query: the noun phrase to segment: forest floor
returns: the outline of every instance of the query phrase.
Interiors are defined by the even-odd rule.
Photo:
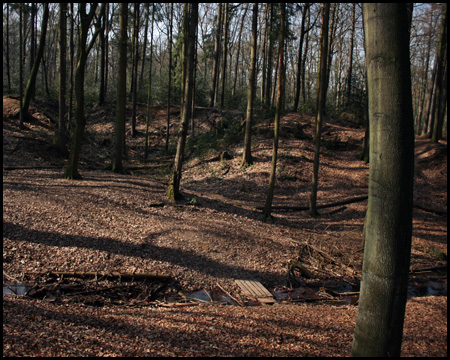
[[[324,123],[319,175],[318,205],[351,199],[356,202],[322,208],[318,217],[312,218],[307,212],[285,208],[308,205],[314,152],[312,143],[313,117],[290,112],[282,117],[274,202],[273,219],[266,223],[259,208],[263,206],[269,178],[272,147],[271,126],[267,121],[256,124],[252,148],[255,164],[240,168],[242,143],[229,141],[214,143],[214,150],[202,152],[202,142],[187,146],[182,183],[183,201],[177,206],[170,204],[165,194],[171,157],[164,150],[166,109],[156,107],[152,110],[149,157],[144,159],[145,107],[138,107],[137,137],[131,138],[127,122],[127,165],[131,174],[121,175],[105,170],[110,161],[114,124],[114,106],[87,106],[87,125],[79,169],[84,180],[69,181],[62,178],[66,160],[51,146],[57,110],[55,105],[38,101],[31,112],[35,119],[22,131],[18,131],[17,100],[3,97],[3,284],[19,283],[61,290],[69,285],[66,279],[51,280],[50,272],[145,273],[169,275],[171,280],[144,301],[115,299],[113,304],[98,298],[103,290],[92,290],[97,302],[95,307],[86,302],[86,290],[78,291],[79,297],[48,293],[42,298],[18,295],[3,296],[3,356],[349,356],[357,310],[357,293],[361,270],[363,229],[367,200],[356,200],[367,194],[369,165],[358,159],[364,135],[363,129],[329,119]],[[428,139],[416,138],[416,150],[413,231],[409,298],[407,304],[402,352],[403,356],[447,356],[447,141],[433,144]],[[240,113],[198,108],[195,112],[195,133],[215,128],[219,134],[241,119]],[[276,297],[274,305],[265,305],[243,295],[234,281],[239,279],[259,281]],[[193,294],[199,290],[222,294],[228,302],[193,299]],[[311,279],[301,275],[297,268],[289,272],[289,268],[299,257],[312,274]],[[171,110],[171,140],[178,125],[176,107]],[[228,156],[220,162],[219,154],[227,150]]]

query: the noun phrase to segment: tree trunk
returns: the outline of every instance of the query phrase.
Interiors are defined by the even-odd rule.
[[[9,8],[10,6],[8,2],[6,5],[6,56],[7,76],[7,84],[8,93],[12,92],[11,91],[11,84],[10,65],[10,61],[9,42]]]
[[[318,176],[320,152],[321,132],[326,99],[327,80],[328,44],[328,28],[330,9],[330,3],[324,3],[322,7],[322,30],[321,37],[320,58],[318,82],[317,105],[317,114],[315,124],[315,150],[311,192],[310,199],[310,215],[314,217],[318,215],[316,206],[317,202]]]
[[[75,131],[72,141],[72,145],[67,167],[64,176],[67,179],[80,179],[82,178],[78,170],[78,165],[86,122],[84,111],[84,104],[85,100],[84,93],[84,83],[87,57],[98,35],[100,28],[101,14],[97,19],[96,30],[92,36],[90,43],[86,45],[87,38],[89,33],[89,29],[97,7],[91,5],[89,14],[86,13],[86,3],[82,3],[79,8],[80,18],[80,27],[78,43],[78,47],[77,66],[75,76],[75,96],[76,100],[75,113],[75,122],[76,120]],[[105,7],[103,3],[100,13],[103,14]]]
[[[443,3],[444,9],[442,20],[441,36],[437,56],[436,88],[436,100],[433,131],[431,140],[434,142],[438,142],[438,140],[442,139],[442,129],[444,117],[445,105],[447,100],[446,91],[446,82],[447,76],[446,77],[447,60],[447,3]]]
[[[249,4],[246,4],[246,6],[244,12],[242,16],[239,33],[238,37],[237,52],[235,64],[234,78],[232,92],[232,97],[234,97],[236,93],[236,89],[237,79],[240,51],[241,44],[241,40],[244,22],[245,17],[248,10]],[[230,63],[230,68],[231,66],[231,61]]]
[[[137,81],[139,53],[138,48],[138,43],[139,21],[139,11],[140,3],[134,3],[134,15],[133,38],[133,46],[134,50],[133,59],[132,85],[132,112],[131,135],[133,138],[137,136],[136,125],[136,116],[137,94]]]
[[[271,101],[272,79],[272,65],[273,43],[273,33],[272,35],[274,11],[273,9],[274,3],[267,3],[267,6],[269,6],[269,11],[270,15],[269,22],[269,40],[267,60],[267,66],[266,87],[265,94],[266,98],[264,102],[266,107],[271,108]]]
[[[352,356],[371,357],[400,356],[407,293],[411,246],[412,224],[414,159],[414,138],[409,45],[409,29],[408,12],[412,11],[412,4],[398,3],[369,3],[363,5],[364,22],[366,41],[366,60],[368,68],[370,131],[370,153],[369,196],[365,230],[365,243],[359,304],[352,349]]]
[[[181,197],[180,189],[180,185],[182,174],[183,159],[189,121],[192,110],[192,91],[194,79],[193,76],[194,70],[195,44],[196,40],[195,37],[198,19],[198,3],[193,3],[189,4],[185,4],[183,34],[184,32],[184,45],[183,60],[186,60],[186,67],[185,76],[183,80],[185,84],[184,89],[182,105],[183,105],[181,123],[180,127],[176,154],[171,178],[166,195],[174,202]]]
[[[277,97],[276,111],[275,115],[274,134],[273,152],[272,157],[271,170],[268,189],[264,209],[264,220],[268,219],[271,215],[271,209],[274,193],[276,170],[279,135],[280,119],[282,105],[284,74],[284,55],[285,21],[285,5],[283,2],[280,6],[280,30],[278,50],[278,61],[279,75]]]
[[[221,86],[220,105],[219,103],[220,108],[224,109],[224,97],[225,93],[226,75],[227,60],[228,46],[228,35],[229,13],[229,4],[225,2],[224,13],[224,33],[222,57],[222,65],[221,78],[222,82]]]
[[[126,90],[126,78],[127,56],[127,31],[128,11],[128,7],[127,3],[120,3],[119,14],[119,50],[117,88],[116,113],[116,118],[114,138],[114,145],[112,163],[112,171],[119,173],[123,173],[124,171],[122,160],[123,154],[123,149],[125,125]]]
[[[355,28],[356,18],[355,10],[356,8],[356,3],[352,3],[352,24],[350,36],[350,46],[349,62],[349,66],[347,74],[346,98],[346,106],[350,106],[351,100],[352,77],[353,59],[353,48]]]
[[[169,140],[170,120],[170,114],[171,96],[172,74],[172,46],[173,24],[173,3],[171,3],[170,15],[169,26],[169,70],[168,89],[167,112],[166,133],[165,150],[168,151]]]
[[[218,77],[218,73],[220,56],[220,43],[221,39],[222,19],[222,3],[218,4],[217,16],[218,20],[217,19],[216,38],[215,45],[214,60],[212,78],[212,85],[210,93],[210,98],[209,107],[213,107],[216,94],[216,89]]]
[[[255,95],[255,87],[256,79],[255,75],[256,71],[256,62],[257,40],[257,31],[258,9],[258,3],[254,3],[253,7],[252,30],[251,60],[250,69],[247,98],[248,100],[247,106],[246,123],[245,131],[244,148],[242,162],[241,166],[245,166],[253,164],[253,160],[251,152],[251,137],[252,125],[253,103]]]
[[[153,3],[152,8],[151,33],[150,50],[150,61],[149,66],[148,85],[147,108],[146,124],[145,137],[145,151],[144,155],[146,159],[148,156],[148,143],[149,127],[150,119],[151,93],[152,75],[153,53],[153,34],[155,9],[155,5]],[[126,70],[126,64],[125,66],[125,72]]]
[[[36,79],[40,63],[43,56],[44,50],[45,41],[47,29],[47,25],[49,16],[49,8],[48,3],[44,3],[44,10],[41,28],[41,34],[37,53],[28,81],[25,92],[24,98],[22,104],[22,111],[25,117],[25,118],[29,117],[28,111],[29,107],[36,83]]]
[[[22,62],[23,54],[23,30],[22,26],[23,16],[23,10],[22,5],[23,4],[19,5],[19,43],[20,41],[19,47],[20,45],[19,54],[19,83],[20,101],[20,105],[22,104],[23,100],[23,66]],[[19,123],[19,127],[22,131],[25,128],[24,123],[24,116],[23,107],[19,105],[20,118]]]
[[[58,122],[57,145],[60,151],[64,153],[67,151],[67,143],[68,139],[67,137],[65,116],[66,114],[66,106],[65,102],[66,90],[66,55],[67,23],[66,21],[67,3],[60,3],[59,16],[59,79],[59,117]]]
[[[300,97],[301,77],[302,71],[302,64],[303,46],[305,34],[305,27],[306,15],[308,11],[310,4],[304,3],[302,10],[302,20],[300,36],[299,42],[299,46],[297,66],[296,89],[294,100],[294,106],[293,110],[296,111],[298,110],[299,101]]]

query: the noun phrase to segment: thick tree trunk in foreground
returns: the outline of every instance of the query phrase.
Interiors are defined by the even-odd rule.
[[[413,194],[414,138],[409,51],[409,37],[408,4],[370,3],[363,6],[368,72],[370,131],[370,163],[368,208],[366,218],[365,241],[360,297],[352,350],[352,356],[400,356],[407,292],[411,245]]]

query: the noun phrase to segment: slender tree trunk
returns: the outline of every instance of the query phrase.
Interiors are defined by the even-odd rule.
[[[246,123],[245,130],[244,149],[242,161],[241,166],[245,166],[253,164],[253,160],[251,152],[251,137],[252,125],[253,103],[255,95],[256,71],[256,62],[257,40],[257,31],[258,9],[258,3],[254,3],[253,7],[252,30],[251,60],[249,79],[247,97],[247,106]]]
[[[24,122],[24,115],[23,108],[21,105],[23,101],[23,61],[22,63],[23,55],[23,29],[22,25],[23,19],[23,6],[21,3],[19,6],[19,43],[20,41],[19,47],[20,45],[19,54],[19,83],[20,101],[19,110],[20,114],[19,127],[21,130],[25,129]]]
[[[352,356],[372,357],[400,357],[405,309],[406,305],[411,245],[413,197],[414,152],[414,138],[409,45],[409,29],[408,12],[412,11],[412,4],[398,3],[363,3],[364,22],[366,41],[366,59],[368,70],[370,130],[370,153],[369,194],[365,231],[365,243],[359,304],[352,349]]]
[[[192,3],[190,4],[185,4],[183,34],[184,32],[184,43],[185,43],[183,56],[186,60],[186,66],[185,77],[183,80],[185,83],[183,97],[184,99],[182,103],[183,107],[181,122],[179,133],[177,148],[173,169],[167,192],[167,196],[174,202],[181,197],[180,189],[180,185],[182,174],[182,169],[185,145],[189,121],[191,115],[192,105],[192,92],[194,77],[193,79],[194,65],[195,37],[198,18],[198,3]]]
[[[67,7],[67,3],[60,3],[59,16],[59,87],[59,117],[58,122],[57,145],[61,152],[66,153],[67,151],[67,141],[68,141],[66,129],[66,106],[65,102],[66,90],[66,66],[67,28],[67,23],[66,19]]]
[[[25,116],[25,117],[29,117],[28,111],[29,107],[36,83],[36,79],[40,63],[43,56],[44,50],[45,41],[47,29],[47,25],[49,16],[49,8],[48,3],[44,3],[44,10],[41,29],[41,33],[38,50],[28,81],[25,92],[24,98],[22,104],[22,110]]]
[[[112,163],[112,171],[119,173],[123,173],[124,171],[122,160],[123,156],[123,149],[125,125],[126,90],[126,78],[127,56],[127,31],[128,11],[128,7],[127,3],[120,3],[119,14],[119,50],[117,88],[116,113],[116,117],[114,139],[114,145]]]
[[[355,14],[356,7],[356,3],[352,3],[352,24],[350,36],[350,43],[349,66],[347,74],[346,100],[346,105],[349,106],[351,102],[352,77],[353,63],[353,57],[354,37],[356,18],[356,12]]]
[[[131,133],[132,137],[136,137],[137,133],[136,128],[136,116],[137,94],[137,82],[138,66],[139,54],[138,43],[139,21],[139,11],[140,3],[134,3],[134,16],[133,39],[133,45],[134,51],[133,62],[132,85],[132,96],[133,100],[132,111],[132,119]]]
[[[106,50],[106,40],[105,31],[107,19],[106,11],[103,16],[102,25],[99,35],[99,40],[101,52],[100,53],[100,75],[99,98],[99,105],[103,107],[105,100],[105,73],[106,55],[107,57]]]
[[[78,166],[82,143],[86,122],[84,111],[85,96],[84,95],[84,83],[87,57],[94,44],[100,30],[100,25],[101,15],[97,18],[96,30],[92,36],[90,43],[86,45],[89,29],[97,7],[96,5],[91,5],[89,13],[86,13],[86,3],[81,3],[79,8],[80,16],[80,27],[78,43],[77,66],[75,76],[75,96],[76,100],[75,113],[75,121],[76,119],[75,132],[72,141],[72,145],[67,167],[64,176],[67,179],[80,179],[82,178],[78,170]],[[101,14],[104,12],[105,4],[102,4]]]
[[[442,129],[444,117],[445,103],[447,101],[446,92],[444,88],[444,81],[446,84],[447,50],[447,3],[443,3],[444,9],[442,20],[441,34],[437,56],[436,88],[436,100],[433,131],[431,138],[432,142],[438,142],[438,140],[442,139]],[[442,95],[445,94],[445,97]]]
[[[74,58],[75,54],[74,49],[74,8],[73,3],[70,3],[70,12],[71,16],[70,17],[71,21],[70,36],[69,44],[70,62],[69,81],[70,85],[69,96],[68,122],[69,132],[69,138],[71,137],[73,128],[72,123],[73,98],[74,82],[73,76]]]
[[[9,42],[9,3],[7,3],[6,6],[6,55],[7,75],[7,80],[8,86],[7,84],[8,93],[12,92],[11,91],[11,84],[10,65],[10,61]]]
[[[272,26],[274,12],[273,7],[273,3],[267,3],[267,6],[269,6],[270,17],[269,22],[269,40],[267,60],[267,68],[266,85],[266,89],[265,94],[266,98],[264,102],[267,107],[271,107],[271,102],[272,78],[272,67],[273,45],[273,37],[274,37],[272,33],[273,25]]]
[[[297,66],[296,89],[294,100],[294,111],[298,110],[300,95],[301,82],[302,66],[303,62],[302,60],[303,50],[303,46],[305,34],[306,26],[305,21],[306,23],[306,15],[308,11],[310,4],[304,3],[302,10],[302,19],[300,37],[299,42],[299,46]]]
[[[230,4],[226,3],[223,12],[224,10],[224,30],[223,49],[222,53],[223,53],[222,62],[221,81],[222,79],[220,101],[220,108],[224,109],[224,97],[225,93],[226,75],[227,60],[228,46],[228,35],[229,13],[229,5]]]
[[[165,148],[167,152],[168,150],[169,143],[170,125],[170,107],[171,103],[172,69],[172,47],[173,25],[173,3],[171,3],[170,13],[169,26],[169,70],[168,89],[167,108],[167,112],[166,133],[166,137]]]
[[[317,114],[315,124],[315,148],[311,195],[310,196],[310,215],[314,217],[318,215],[317,206],[318,173],[319,169],[320,148],[322,124],[326,100],[327,79],[328,41],[328,28],[330,9],[330,3],[324,3],[322,6],[322,30],[321,37],[320,58],[318,82],[317,107]]]
[[[271,209],[274,193],[276,174],[277,157],[279,137],[280,118],[282,106],[284,74],[284,55],[285,21],[285,3],[280,3],[280,26],[278,60],[279,76],[275,119],[274,130],[274,138],[272,159],[269,183],[264,209],[264,220],[268,219],[271,215]]]
[[[210,93],[210,99],[209,106],[213,108],[216,95],[216,91],[218,76],[220,53],[221,30],[222,28],[222,3],[219,3],[217,13],[217,22],[216,37],[215,46],[214,59],[212,79],[212,85]]]
[[[155,9],[155,5],[152,3],[152,11],[151,30],[150,53],[149,73],[148,78],[148,86],[147,109],[146,123],[145,140],[145,158],[149,157],[148,156],[148,140],[149,128],[151,109],[151,94],[152,74],[153,52],[153,34]],[[126,70],[126,64],[125,66],[125,72]]]
[[[232,97],[234,97],[236,93],[236,89],[237,79],[240,51],[241,44],[241,40],[244,22],[245,17],[248,10],[249,5],[247,2],[241,21],[239,33],[238,37],[237,52],[235,64],[234,77],[232,92]],[[231,60],[230,62],[230,69],[231,67]]]

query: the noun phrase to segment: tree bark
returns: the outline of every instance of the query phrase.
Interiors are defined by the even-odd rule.
[[[67,137],[65,116],[66,114],[66,106],[65,102],[66,90],[66,61],[67,33],[66,35],[67,27],[66,15],[67,9],[67,3],[60,3],[59,16],[59,34],[60,38],[59,45],[59,116],[58,121],[57,144],[58,147],[61,152],[67,152],[67,143],[68,139]]]
[[[154,3],[152,6],[151,35],[150,46],[150,62],[149,66],[148,85],[147,108],[146,124],[145,137],[145,151],[144,155],[146,159],[148,156],[148,141],[149,129],[150,115],[151,97],[152,91],[151,93],[152,75],[153,53],[153,35],[155,8]],[[169,93],[170,91],[170,83],[169,85]],[[126,71],[126,66],[125,69]]]
[[[247,97],[247,106],[246,123],[245,130],[244,149],[242,161],[241,166],[245,166],[253,164],[253,160],[251,152],[251,137],[252,125],[253,107],[253,103],[255,95],[255,84],[256,62],[257,40],[257,31],[258,9],[258,3],[254,3],[253,7],[252,30],[251,61],[249,79]]]
[[[213,107],[215,99],[216,93],[216,89],[218,77],[218,73],[220,56],[220,43],[221,39],[222,19],[222,3],[219,3],[217,13],[217,24],[216,33],[215,50],[214,61],[212,79],[212,85],[210,93],[210,98],[209,107]]]
[[[181,198],[180,187],[182,172],[183,159],[189,121],[192,110],[192,96],[194,65],[195,37],[198,18],[198,3],[192,3],[190,4],[185,4],[184,17],[184,24],[183,29],[185,46],[184,47],[183,58],[186,62],[186,67],[185,76],[183,80],[185,84],[182,103],[183,107],[181,114],[181,124],[179,130],[177,149],[171,179],[168,186],[167,195],[171,201],[175,202]]]
[[[84,104],[85,100],[84,91],[84,83],[87,57],[98,35],[100,28],[100,22],[101,16],[99,16],[96,25],[96,30],[92,36],[88,45],[86,45],[89,29],[98,4],[91,5],[89,13],[86,13],[86,2],[80,5],[80,26],[78,46],[77,66],[75,76],[75,96],[76,100],[75,113],[75,119],[76,123],[70,155],[68,160],[68,164],[64,176],[67,179],[80,179],[82,178],[78,170],[78,165],[86,122],[84,111]],[[106,7],[103,3],[100,11],[101,15]]]
[[[22,111],[25,118],[29,117],[28,111],[29,107],[36,83],[36,79],[40,63],[43,56],[47,29],[47,25],[49,16],[49,8],[48,3],[44,3],[44,10],[41,28],[41,34],[37,54],[35,59],[33,65],[28,81],[26,88],[25,93],[22,104]]]
[[[318,215],[316,206],[317,200],[318,178],[320,151],[321,134],[323,118],[326,100],[327,81],[328,41],[328,26],[330,10],[330,3],[324,3],[322,7],[322,29],[321,40],[320,57],[317,102],[317,114],[315,124],[315,151],[312,181],[312,186],[310,198],[310,215],[314,217]]]
[[[435,96],[436,100],[433,131],[431,138],[432,142],[438,142],[438,140],[442,139],[442,129],[447,98],[446,94],[447,64],[447,3],[443,3],[444,9],[442,20],[441,34],[437,56],[436,86],[436,94]]]
[[[165,146],[165,150],[168,151],[169,140],[170,120],[170,113],[171,97],[172,75],[172,46],[173,24],[173,3],[171,3],[170,15],[169,24],[169,71],[168,87],[167,110],[166,133]]]
[[[122,160],[123,154],[123,149],[125,125],[126,90],[126,78],[127,56],[127,32],[128,10],[127,3],[120,3],[119,16],[119,58],[118,60],[119,64],[117,83],[116,117],[114,139],[114,145],[112,163],[112,171],[119,173],[123,173],[124,171]]]
[[[280,120],[282,105],[284,74],[284,55],[285,21],[285,3],[280,3],[280,27],[278,59],[279,74],[276,109],[274,129],[274,138],[272,158],[270,178],[269,179],[269,184],[264,209],[264,220],[268,219],[271,215],[271,210],[274,193],[276,170],[279,135]]]
[[[352,356],[392,356],[396,357],[400,356],[407,293],[411,246],[412,223],[414,161],[414,138],[409,45],[409,28],[408,13],[412,4],[398,3],[369,3],[363,5],[364,22],[366,41],[366,60],[368,68],[370,131],[370,147],[369,197],[365,229],[365,240],[360,297],[352,349]]]

